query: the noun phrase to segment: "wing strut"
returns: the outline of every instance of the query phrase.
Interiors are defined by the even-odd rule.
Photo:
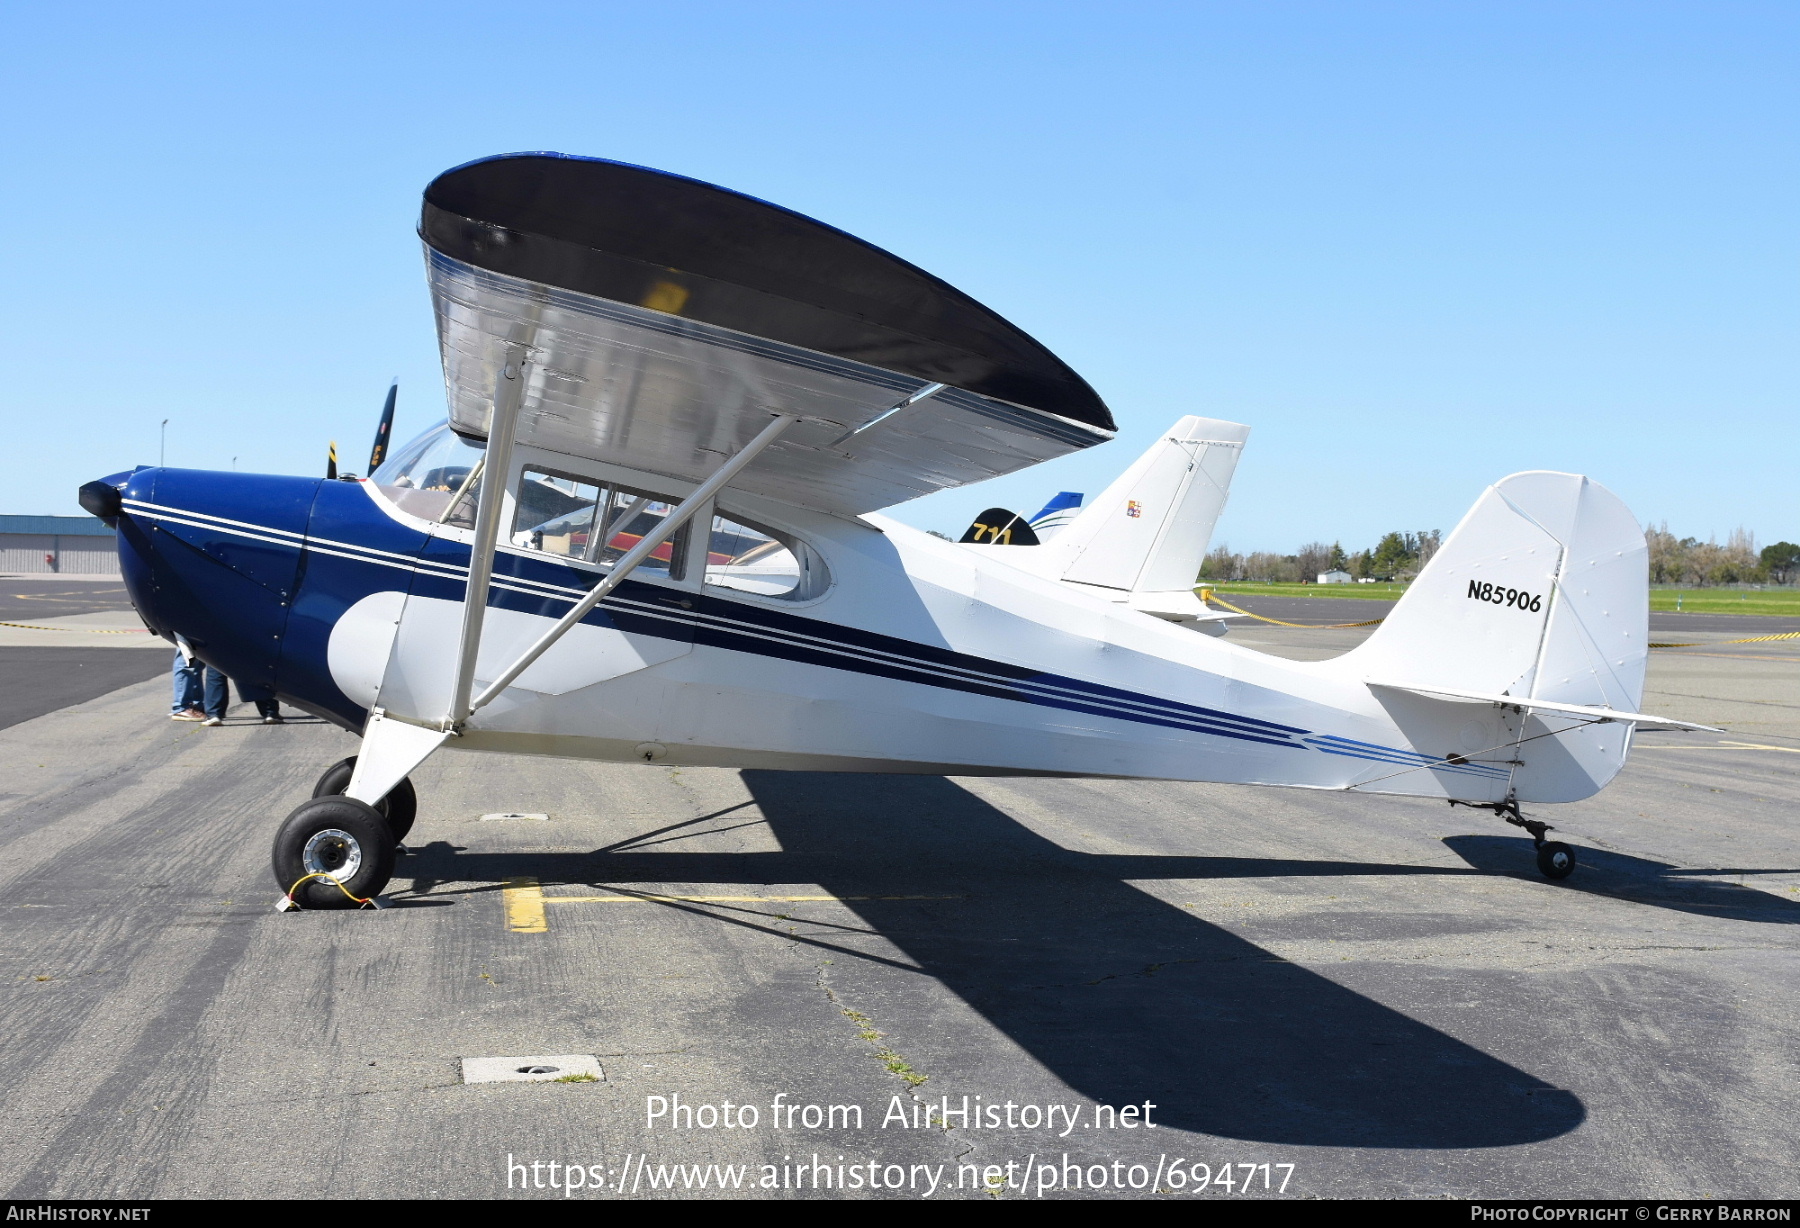
[[[477,511],[464,604],[460,644],[450,710],[444,726],[446,730],[458,728],[471,712],[470,698],[474,672],[489,595],[492,572],[517,421],[529,379],[529,366],[523,348],[510,348],[497,381],[484,466],[495,470],[496,480],[485,480],[477,494]]]
[[[948,385],[934,381],[923,386],[896,404],[878,414],[868,421],[845,432],[831,441],[827,447],[838,448],[909,407],[934,397],[947,389]]]
[[[481,463],[496,476],[480,490],[461,640],[450,715],[438,726],[397,717],[375,708],[363,732],[364,741],[346,795],[374,805],[482,707],[489,703],[578,622],[764,450],[800,419],[798,414],[779,413],[757,436],[716,470],[615,564],[605,577],[477,696],[470,699],[489,589],[515,429],[529,372],[522,346],[512,351],[498,381],[486,453]]]
[[[452,508],[486,468],[493,468],[500,480],[483,482],[477,496],[476,523],[465,596],[457,669],[453,684],[450,718],[437,725],[397,718],[379,707],[373,708],[362,732],[362,747],[345,794],[374,806],[448,738],[467,711],[490,586],[493,562],[517,422],[529,379],[529,342],[515,339],[507,343],[505,360],[497,377],[487,447],[451,503]]]
[[[453,714],[457,726],[498,696],[525,670],[614,590],[637,566],[677,532],[705,504],[744,469],[762,451],[777,440],[800,417],[792,414],[778,414],[752,441],[725,462],[615,564],[609,574],[547,630],[478,696]],[[473,668],[473,655],[465,653],[465,673],[459,673],[459,696],[467,694]],[[487,543],[491,557],[492,540]]]

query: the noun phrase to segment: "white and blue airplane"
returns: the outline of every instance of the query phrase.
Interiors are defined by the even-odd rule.
[[[448,421],[398,449],[364,480],[328,480],[148,467],[84,485],[83,507],[117,525],[124,580],[145,623],[241,682],[361,734],[360,754],[332,767],[279,828],[272,861],[285,906],[360,907],[382,892],[418,805],[408,774],[439,749],[687,765],[849,772],[1156,778],[1431,797],[1487,808],[1532,832],[1547,876],[1569,874],[1575,855],[1518,807],[1588,798],[1619,773],[1637,727],[1699,728],[1639,713],[1648,645],[1645,536],[1620,500],[1585,476],[1518,473],[1489,487],[1373,636],[1335,660],[1293,662],[1223,640],[1192,585],[1248,430],[1239,424],[1184,417],[1110,487],[1036,544],[946,541],[879,514],[905,500],[1015,471],[1112,438],[1110,411],[1078,374],[994,312],[898,257],[797,213],[705,183],[613,161],[524,153],[467,163],[428,185],[420,224],[449,398]]]

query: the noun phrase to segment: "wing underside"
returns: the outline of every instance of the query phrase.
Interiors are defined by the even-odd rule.
[[[468,437],[485,438],[498,374],[512,352],[528,359],[529,382],[517,430],[520,443],[689,480],[700,480],[757,434],[776,412],[803,416],[736,484],[742,489],[825,511],[853,515],[1017,470],[1111,438],[1112,420],[1090,388],[1037,343],[949,286],[854,238],[765,203],[655,172],[586,160],[530,155],[495,159],[445,174],[427,193],[423,235],[454,429]]]

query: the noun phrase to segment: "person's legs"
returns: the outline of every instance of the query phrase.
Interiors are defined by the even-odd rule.
[[[279,710],[279,704],[271,688],[252,685],[248,686],[240,680],[234,680],[240,701],[252,702],[264,723],[283,723]]]
[[[205,723],[214,725],[222,724],[229,703],[228,680],[222,672],[210,666],[205,666],[204,701]]]
[[[171,715],[181,712],[186,706],[185,701],[187,692],[186,663],[182,655],[177,651],[174,657],[172,673],[172,696]]]
[[[172,718],[193,720],[202,719],[197,715],[201,702],[201,684],[198,675],[200,666],[197,661],[190,663],[178,650],[174,657],[172,676],[172,705],[170,714]]]

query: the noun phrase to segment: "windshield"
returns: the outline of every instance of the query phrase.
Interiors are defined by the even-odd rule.
[[[433,521],[441,520],[484,451],[451,431],[447,423],[440,423],[400,448],[370,476],[369,480],[381,488],[384,494],[409,514]]]

